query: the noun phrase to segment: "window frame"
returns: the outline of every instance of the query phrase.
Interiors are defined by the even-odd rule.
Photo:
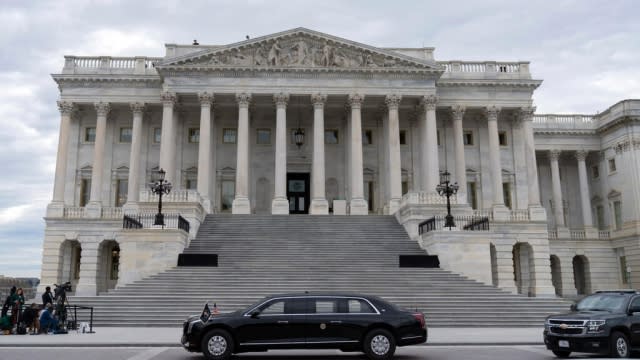
[[[118,143],[121,144],[131,144],[133,139],[133,131],[132,127],[128,126],[122,126],[118,128]],[[124,140],[123,139],[123,131],[125,130],[129,130],[130,134],[130,137],[128,141]]]
[[[265,146],[272,145],[272,129],[270,128],[257,128],[256,131],[256,145],[260,145]],[[261,143],[260,140],[260,133],[264,131],[268,131],[269,134],[268,141],[267,143]]]
[[[193,144],[199,144],[200,136],[200,128],[198,127],[189,127],[187,131],[187,139],[188,143]],[[198,132],[197,133],[197,134],[194,133]]]
[[[374,145],[373,130],[371,129],[364,129],[363,127],[362,132],[362,145],[365,146],[370,146]],[[367,139],[370,141],[366,142],[365,143],[365,139]]]
[[[238,134],[237,128],[223,128],[221,133],[222,137],[222,143],[225,144],[237,144],[237,140]],[[234,141],[226,141],[225,138],[225,133],[228,131],[232,131],[234,135],[233,140]]]
[[[616,173],[617,171],[617,166],[616,162],[615,157],[612,157],[607,160],[609,175],[612,175]]]
[[[595,179],[599,179],[600,175],[599,169],[599,165],[592,165],[591,168],[592,178]]]
[[[405,130],[401,129],[399,132],[399,142],[401,146],[405,146],[408,145],[407,136],[408,133],[407,130]]]
[[[96,126],[86,126],[84,127],[83,128],[83,132],[82,143],[87,144],[93,144],[95,143],[96,133]],[[88,140],[89,130],[92,129],[93,129],[93,140]]]
[[[474,131],[472,130],[463,130],[463,142],[464,146],[475,146],[475,140]],[[467,135],[470,135],[470,138],[467,137]],[[467,141],[469,139],[472,141]]]
[[[160,127],[153,127],[152,130],[152,144],[159,144],[161,143],[162,133],[162,128]],[[160,139],[156,139],[156,132],[158,132],[159,138]]]
[[[498,133],[499,146],[506,147],[510,146],[509,145],[508,137],[507,132],[506,130],[500,130]]]
[[[326,129],[325,127],[324,134],[324,139],[325,145],[336,145],[340,144],[339,131],[340,130],[332,128],[330,129]],[[334,132],[335,136],[335,142],[327,142],[327,133],[329,132]]]

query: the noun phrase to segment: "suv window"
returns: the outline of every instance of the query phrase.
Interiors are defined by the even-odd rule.
[[[635,297],[631,302],[629,308],[640,308],[640,297]]]
[[[618,312],[623,311],[623,309],[627,299],[627,296],[622,295],[618,294],[596,294],[583,298],[577,305],[577,311],[603,311]]]

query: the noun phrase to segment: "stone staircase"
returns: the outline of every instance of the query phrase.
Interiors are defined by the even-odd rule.
[[[569,303],[560,299],[531,298],[511,294],[438,268],[398,268],[398,255],[425,255],[415,241],[410,240],[402,226],[392,216],[314,216],[306,215],[272,216],[248,215],[208,215],[195,238],[183,253],[214,253],[219,255],[219,267],[175,267],[156,275],[94,297],[71,297],[71,304],[95,306],[95,326],[178,326],[190,314],[199,313],[205,302],[216,303],[221,313],[245,307],[267,295],[281,293],[311,291],[342,291],[376,295],[407,309],[424,311],[429,326],[541,326],[546,315],[568,309]]]

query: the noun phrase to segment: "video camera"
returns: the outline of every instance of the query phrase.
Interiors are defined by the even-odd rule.
[[[60,285],[54,284],[55,289],[54,290],[54,297],[57,301],[60,297],[64,302],[64,299],[66,299],[66,293],[72,291],[72,287],[71,282],[66,282]]]

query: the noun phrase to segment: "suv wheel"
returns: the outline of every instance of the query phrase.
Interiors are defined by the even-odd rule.
[[[392,358],[396,347],[395,340],[392,334],[388,331],[384,329],[374,329],[365,336],[363,347],[365,353],[369,359],[376,360],[387,360]]]
[[[552,350],[553,353],[556,357],[561,358],[567,358],[570,356],[571,352],[569,351],[556,350]]]
[[[228,360],[233,352],[233,340],[230,334],[226,331],[222,329],[213,329],[205,334],[205,335],[202,339],[201,346],[202,352],[205,358],[211,360]]]
[[[630,358],[630,352],[629,342],[627,337],[624,333],[620,332],[614,332],[611,336],[611,356],[615,358]]]

